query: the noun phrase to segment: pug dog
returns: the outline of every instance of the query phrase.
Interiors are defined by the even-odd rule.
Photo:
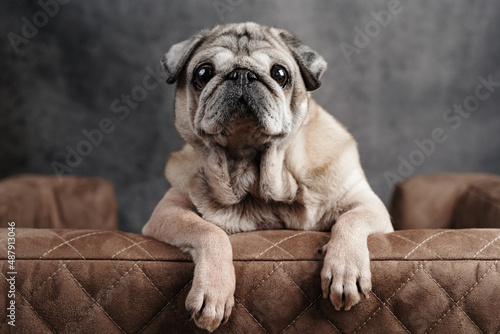
[[[197,326],[212,331],[228,320],[234,305],[235,273],[232,261],[232,250],[228,234],[265,229],[283,229],[331,231],[331,240],[321,249],[325,259],[320,276],[323,298],[329,298],[336,310],[351,308],[371,291],[371,273],[367,237],[372,234],[393,231],[389,215],[383,203],[371,189],[362,170],[355,140],[342,125],[311,98],[311,92],[321,87],[320,79],[327,66],[323,58],[289,31],[250,22],[215,26],[209,30],[203,30],[186,40],[172,46],[161,61],[169,84],[177,83],[175,102],[175,126],[187,143],[180,152],[172,153],[166,165],[166,177],[171,186],[157,206],[141,232],[145,235],[178,247],[191,255],[195,265],[193,282],[185,304]]]

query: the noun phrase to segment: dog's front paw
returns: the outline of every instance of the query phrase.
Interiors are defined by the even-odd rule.
[[[190,316],[195,322],[198,327],[211,331],[215,330],[220,324],[227,322],[234,305],[235,278],[234,267],[232,263],[217,263],[214,261],[207,262],[203,261],[196,265],[195,272],[191,289],[186,299],[186,309],[190,312]]]
[[[366,244],[366,240],[333,240],[323,247],[323,252],[325,255],[323,268],[321,272],[321,280],[323,295],[324,299],[329,297],[336,310],[340,310],[343,306],[346,311],[350,309],[359,302],[362,296],[367,297],[371,287],[371,278],[369,252]]]

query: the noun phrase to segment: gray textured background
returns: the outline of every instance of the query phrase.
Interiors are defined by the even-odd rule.
[[[169,152],[182,147],[182,141],[173,126],[173,102],[174,88],[163,83],[147,92],[147,97],[130,110],[130,115],[122,120],[111,110],[113,101],[141,86],[148,67],[155,68],[160,58],[172,44],[187,38],[197,30],[217,24],[250,20],[291,30],[326,58],[329,67],[314,98],[345,125],[358,141],[363,164],[370,183],[384,201],[388,201],[391,189],[384,175],[388,171],[397,174],[400,159],[419,158],[415,139],[429,138],[434,128],[442,128],[447,140],[436,145],[436,151],[420,161],[413,174],[452,171],[470,171],[500,173],[500,86],[488,98],[455,129],[442,116],[456,103],[461,103],[475,93],[479,76],[500,82],[500,3],[492,1],[463,1],[401,0],[398,14],[392,15],[388,25],[373,31],[368,44],[351,55],[351,62],[342,54],[341,42],[354,45],[355,27],[376,29],[371,12],[386,9],[391,1],[253,1],[249,0],[183,1],[103,1],[99,0],[67,1],[39,32],[20,45],[16,54],[8,38],[10,32],[22,36],[23,16],[31,23],[41,8],[37,1],[17,1],[1,2],[0,23],[3,38],[0,48],[0,111],[0,177],[23,173],[54,174],[51,165],[54,161],[65,163],[67,145],[74,149],[85,138],[81,131],[97,128],[102,118],[109,118],[115,126],[113,133],[104,135],[101,143],[73,169],[72,174],[100,176],[113,180],[119,197],[121,230],[138,232],[169,185],[161,174]]]

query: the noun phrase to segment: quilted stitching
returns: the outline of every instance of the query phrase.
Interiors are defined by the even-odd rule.
[[[172,304],[175,299],[189,287],[192,282],[192,280],[191,280],[181,289],[179,291],[171,300],[166,303],[164,307],[155,314],[138,332],[139,333],[143,332],[160,314],[164,312],[164,310],[170,306],[179,316],[180,319],[182,319],[182,314],[177,310],[173,304]],[[158,291],[160,291],[156,285],[150,280],[149,280],[151,284],[152,284],[156,287]],[[190,327],[191,325],[192,324],[186,322]],[[167,298],[164,295],[165,299]]]
[[[387,303],[385,303],[373,292],[371,292],[372,295],[376,297],[377,301],[379,301],[383,306],[398,323],[407,333],[411,333],[406,327],[394,314],[387,305]]]
[[[27,304],[29,308],[36,316],[39,320],[43,322],[48,329],[53,333],[55,333],[54,329],[53,329],[33,307],[19,291],[16,291],[16,295],[20,296],[23,301]],[[2,330],[6,330],[7,329],[7,325],[4,323],[2,323]],[[6,280],[8,279],[0,272],[0,275]],[[5,291],[7,290],[2,290]]]
[[[116,253],[111,257],[113,257],[117,255],[117,253],[120,253],[128,249],[133,246],[135,246],[137,247],[147,254],[151,259],[155,260],[154,256],[150,254],[147,250],[143,248],[140,244],[148,240],[144,240],[138,243],[133,240],[134,239],[129,238],[124,234],[113,232],[115,234],[133,243],[132,244],[132,245],[128,247],[123,249]]]
[[[250,316],[253,321],[266,333],[269,333],[262,325],[252,314],[238,299],[238,298],[235,297],[235,301],[239,304],[238,305],[244,309],[248,316]]]
[[[477,329],[483,333],[483,332],[479,327],[467,314],[460,306],[459,304],[462,299],[473,289],[473,287],[466,292],[460,299],[459,301],[455,301],[445,289],[431,276],[427,270],[423,269],[423,270],[432,280],[450,299],[453,303],[452,307],[439,318],[431,328],[430,327],[428,331],[425,332],[428,332],[444,318],[455,306],[462,311],[465,316],[472,322]],[[486,272],[481,279],[479,280],[482,280],[486,274]],[[473,286],[475,287],[479,282],[479,281]]]
[[[81,256],[82,259],[85,259],[85,257],[69,242],[64,239],[59,235],[54,233],[55,236],[60,239],[63,240],[63,244],[61,244],[61,245],[65,244],[69,246],[72,249],[80,256]]]
[[[381,300],[377,295],[376,298],[380,303],[381,304],[373,313],[369,315],[366,319],[353,333],[354,334],[361,330],[371,319],[373,319],[376,314],[381,310],[386,307],[386,305],[403,287],[414,277],[418,270],[422,268],[420,264],[415,271],[396,289],[392,295],[385,300],[385,302]],[[398,323],[402,323],[399,321],[398,319]],[[375,295],[373,292],[371,293]]]
[[[296,260],[296,258],[291,254],[280,246],[278,244],[274,243],[271,248],[276,247],[280,250],[284,252],[290,256],[293,260]],[[271,243],[272,242],[258,235],[255,236],[269,243]],[[261,255],[264,253],[265,253],[265,251],[262,253],[253,260],[255,260]]]
[[[445,233],[448,233],[452,231],[443,231],[436,234],[429,236],[428,238],[416,245],[414,249],[407,254],[404,258],[405,259],[406,259],[411,255],[424,244],[430,240]]]
[[[374,285],[370,298],[347,312],[334,310],[329,301],[321,298],[319,275],[322,261],[316,251],[330,239],[327,233],[304,231],[261,231],[231,235],[237,279],[236,303],[231,320],[216,331],[222,333],[286,333],[305,332],[357,333],[392,332],[417,333],[465,332],[500,333],[500,318],[492,315],[500,308],[498,297],[500,290],[500,229],[472,230],[426,230],[404,231],[370,237],[369,243]],[[173,333],[203,333],[187,320],[184,302],[191,285],[193,265],[187,256],[175,248],[145,237],[131,233],[83,230],[43,230],[17,229],[17,265],[18,327],[26,332],[77,333],[107,332],[112,333],[155,333],[167,330]],[[0,291],[6,291],[6,250],[2,247],[0,257],[1,274]],[[9,329],[2,315],[1,332]],[[5,243],[6,232],[2,229],[0,245]],[[418,300],[419,295],[425,297],[426,304]],[[3,313],[6,304],[0,304]]]
[[[454,303],[454,305],[439,318],[425,333],[427,333],[431,331],[438,323],[442,321],[444,317],[446,317],[455,306],[459,308],[474,325],[479,331],[483,332],[479,327],[467,314],[459,305],[470,292],[475,289],[478,285],[488,274],[498,262],[499,261],[495,261],[489,268],[487,272],[472,286],[467,291],[457,302],[454,302],[452,298],[450,296],[450,298]],[[450,295],[446,292],[448,296]],[[435,281],[432,277],[433,281]]]
[[[276,247],[282,249],[279,245],[284,242],[296,237],[308,233],[306,232],[300,232],[287,237],[283,239],[278,242],[274,243],[269,247],[264,250],[252,260],[256,260],[257,259],[272,249]],[[285,251],[286,253],[291,255],[294,260],[296,258],[288,252],[286,251]],[[260,237],[262,239],[268,241],[267,239]]]
[[[87,233],[73,238],[69,240],[65,240],[61,238],[58,234],[54,232],[53,235],[62,239],[64,241],[63,242],[53,247],[40,256],[40,259],[44,258],[47,255],[53,251],[76,240],[87,237],[93,235],[101,234],[106,233],[110,233],[106,231],[96,231],[98,232]],[[83,259],[83,255],[79,254]]]
[[[487,248],[492,245],[498,240],[500,239],[500,236],[496,237],[496,238],[489,242],[474,255],[473,258],[475,258]]]
[[[76,323],[79,323],[83,317],[84,318],[91,311],[94,306],[98,306],[101,311],[109,318],[118,329],[124,333],[126,332],[116,323],[116,322],[104,309],[99,303],[99,301],[102,297],[97,300],[94,299],[86,290],[70,271],[68,269],[66,265],[61,262],[62,267],[66,270],[73,279],[78,285],[85,293],[93,303],[91,307],[88,310],[88,311],[82,314],[81,317],[76,320]],[[113,288],[114,284],[108,289],[110,290]],[[128,272],[122,276],[119,280],[125,276]],[[133,268],[137,264],[134,264]]]
[[[459,231],[462,231],[460,230],[454,230],[455,233],[464,235],[468,235],[483,241],[488,242],[482,249],[475,254],[475,256],[476,256],[488,247],[491,246],[496,247],[499,251],[500,249],[500,244],[498,245],[493,244],[499,239],[500,235],[494,239],[490,241],[489,240],[476,235],[465,234]]]
[[[399,238],[408,242],[417,245],[415,246],[419,246],[419,244],[409,239],[397,234],[391,234],[395,237]],[[438,254],[432,250],[427,248],[428,247],[423,246],[424,250],[425,249],[436,256],[438,258],[442,260],[442,257]]]
[[[135,262],[129,270],[125,272],[122,276],[111,285],[105,289],[104,293],[97,299],[92,298],[88,292],[83,287],[79,281],[75,278],[67,268],[65,268],[73,279],[75,280],[78,285],[85,293],[89,297],[92,302],[92,304],[87,311],[83,312],[80,317],[76,319],[76,323],[79,323],[83,318],[87,316],[92,309],[97,305],[109,318],[109,315],[102,307],[99,303],[106,295],[109,292],[114,288],[117,283],[118,283],[126,276],[136,267],[138,262]],[[112,319],[114,323],[118,326],[122,332],[124,330]]]

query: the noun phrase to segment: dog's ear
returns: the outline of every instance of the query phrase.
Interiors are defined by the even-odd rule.
[[[209,34],[209,30],[202,30],[188,39],[182,42],[176,44],[172,46],[168,52],[162,57],[161,62],[164,70],[167,74],[167,78],[166,82],[170,84],[175,83],[184,67],[192,55],[196,50],[205,40]]]
[[[327,67],[327,64],[323,57],[313,50],[308,46],[303,44],[296,36],[288,31],[280,29],[277,29],[279,33],[279,36],[284,43],[288,46],[298,64],[307,90],[312,91],[318,89],[321,85],[320,79]]]

